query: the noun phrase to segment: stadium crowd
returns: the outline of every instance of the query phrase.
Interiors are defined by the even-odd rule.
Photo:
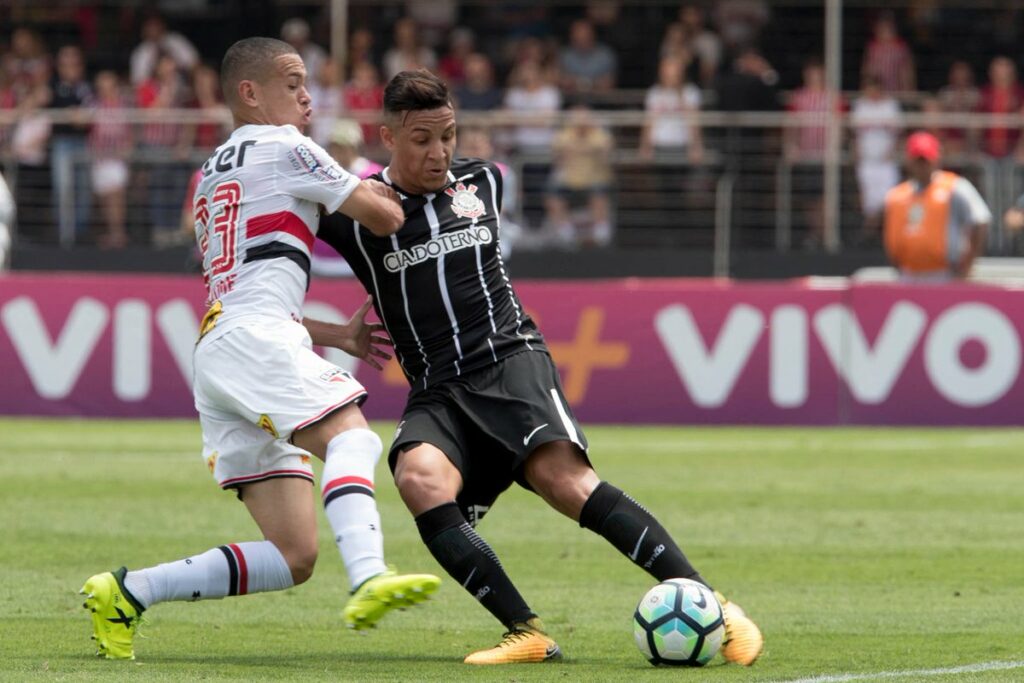
[[[265,20],[303,55],[318,116],[310,135],[326,147],[336,118],[353,117],[361,121],[363,151],[371,159],[381,157],[376,127],[366,120],[380,111],[384,82],[400,70],[423,67],[436,72],[451,85],[461,112],[512,112],[523,124],[489,131],[497,157],[541,160],[545,179],[539,187],[543,200],[531,222],[544,229],[523,231],[561,245],[605,245],[614,239],[615,150],[631,150],[639,162],[695,168],[729,159],[733,135],[703,129],[693,114],[700,111],[791,111],[809,115],[808,123],[785,131],[741,136],[743,147],[760,146],[793,164],[808,248],[820,244],[822,225],[820,169],[832,99],[825,85],[819,30],[780,35],[779,28],[813,10],[770,6],[765,0],[667,3],[628,9],[619,0],[594,0],[578,5],[510,3],[493,7],[447,1],[388,5],[379,11],[353,3],[346,56],[341,63],[325,49],[328,25],[315,14]],[[17,112],[0,130],[0,156],[22,216],[19,238],[46,242],[63,233],[113,249],[141,239],[162,247],[188,241],[180,216],[191,168],[226,136],[228,119],[220,98],[216,68],[224,43],[238,36],[188,30],[188,21],[123,9],[113,18],[106,3],[79,2],[74,11],[33,14],[17,1],[8,8],[0,41],[0,110]],[[900,180],[901,113],[1021,113],[1024,95],[1011,50],[1024,9],[1014,8],[972,14],[972,33],[962,35],[963,59],[942,50],[941,35],[970,11],[909,0],[899,12],[867,10],[848,11],[844,31],[848,59],[839,107],[851,114],[848,147],[855,164],[863,231],[852,241],[877,242],[884,193]],[[1021,129],[1014,124],[979,131],[932,125],[951,162],[982,158],[1010,177],[1024,155]],[[589,112],[594,109],[645,110],[644,126],[628,131],[602,126]],[[988,202],[997,209],[1013,205],[1013,183],[996,183]],[[101,38],[105,25],[137,38],[122,51]],[[51,118],[47,110],[95,111],[91,124]],[[173,111],[185,108],[210,113],[209,123],[175,123]],[[165,113],[165,118],[142,124],[128,123],[126,111],[134,108]],[[133,209],[145,230],[128,230]],[[659,189],[671,186],[654,171]]]

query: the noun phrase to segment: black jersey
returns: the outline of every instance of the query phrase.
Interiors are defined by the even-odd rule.
[[[408,194],[391,182],[387,168],[372,177],[393,186],[400,193],[406,222],[393,236],[378,237],[349,217],[336,213],[322,217],[318,236],[344,256],[367,291],[373,295],[375,309],[394,343],[396,354],[414,392],[487,365],[524,350],[547,350],[536,326],[523,309],[508,278],[498,244],[502,187],[501,173],[494,164],[477,159],[454,159],[445,189],[421,196]]]

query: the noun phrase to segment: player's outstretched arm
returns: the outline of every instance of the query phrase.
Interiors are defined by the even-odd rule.
[[[340,206],[338,211],[356,220],[377,236],[388,236],[398,231],[404,222],[404,215],[398,195],[394,190],[383,183],[372,179],[367,179],[362,181]]]
[[[354,357],[359,358],[378,370],[383,370],[382,363],[390,360],[392,356],[380,347],[391,344],[391,339],[380,334],[384,329],[381,323],[366,322],[365,317],[372,304],[372,296],[368,296],[366,301],[352,316],[347,324],[336,324],[305,318],[303,324],[309,332],[313,345],[337,348]]]

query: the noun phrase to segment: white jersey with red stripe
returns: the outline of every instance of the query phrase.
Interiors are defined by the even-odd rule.
[[[204,330],[210,337],[219,337],[241,319],[253,316],[301,320],[303,303],[308,285],[310,256],[318,227],[321,206],[328,212],[335,212],[360,183],[359,178],[343,169],[319,146],[292,126],[248,125],[237,128],[204,164],[193,203],[196,237],[203,255],[203,270],[211,306],[219,302],[220,313],[211,329]]]

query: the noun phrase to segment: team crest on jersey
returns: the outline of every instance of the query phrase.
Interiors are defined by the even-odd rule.
[[[334,368],[321,374],[319,378],[323,381],[327,382],[342,383],[348,381],[350,374],[338,368]]]
[[[445,190],[445,194],[452,198],[451,207],[452,211],[457,215],[461,217],[473,219],[484,215],[486,210],[484,203],[480,198],[476,196],[477,186],[472,184],[468,186],[459,181],[454,188],[449,187]]]

